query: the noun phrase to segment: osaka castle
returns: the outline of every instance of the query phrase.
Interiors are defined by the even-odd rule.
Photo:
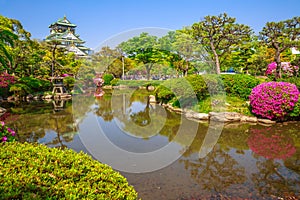
[[[91,49],[84,46],[85,41],[81,40],[79,35],[75,33],[75,28],[78,26],[72,23],[64,16],[63,18],[59,19],[55,22],[50,25],[49,24],[50,31],[50,35],[46,37],[45,41],[56,41],[60,42],[61,47],[65,48],[68,52],[72,52],[78,57],[86,57],[90,54],[91,50]]]

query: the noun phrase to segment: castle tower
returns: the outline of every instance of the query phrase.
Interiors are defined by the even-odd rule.
[[[75,28],[78,26],[72,23],[64,16],[64,18],[59,19],[55,22],[53,23],[49,26],[50,30],[50,35],[46,37],[45,41],[58,41],[60,42],[62,47],[64,47],[67,51],[68,52],[74,52],[76,56],[80,57],[84,57],[88,56],[91,50],[83,45],[86,41],[81,40],[79,35],[75,33]]]

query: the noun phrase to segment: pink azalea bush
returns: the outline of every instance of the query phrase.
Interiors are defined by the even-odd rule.
[[[293,76],[298,73],[299,69],[299,67],[297,66],[292,66],[290,62],[282,62],[281,65],[282,72],[285,76],[286,75],[290,77]],[[274,75],[276,71],[277,65],[277,63],[275,62],[273,62],[269,64],[265,73],[267,75]]]
[[[15,81],[15,77],[4,72],[5,73],[0,74],[0,86],[1,88],[5,88],[8,87],[9,84],[11,84],[15,83],[16,79]]]
[[[252,112],[258,116],[265,118],[277,120],[282,120],[286,117],[288,113],[292,111],[299,98],[299,91],[295,85],[287,82],[267,82],[259,85],[252,89],[252,91],[249,97],[251,106]]]
[[[10,128],[5,125],[5,122],[1,121],[0,122],[0,143],[10,142],[15,141],[16,132]]]

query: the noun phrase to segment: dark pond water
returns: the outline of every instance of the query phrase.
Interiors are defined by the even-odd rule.
[[[129,183],[134,186],[141,199],[273,199],[294,197],[300,198],[300,122],[279,123],[270,127],[257,124],[217,124],[187,120],[182,116],[168,111],[158,105],[148,104],[146,91],[135,91],[117,90],[115,91],[107,91],[103,97],[97,99],[91,95],[81,96],[74,96],[71,101],[17,103],[3,104],[2,107],[10,107],[9,113],[2,117],[5,122],[17,130],[20,141],[38,142],[53,147],[71,148],[77,151],[85,151],[102,162],[110,165],[126,177]]]

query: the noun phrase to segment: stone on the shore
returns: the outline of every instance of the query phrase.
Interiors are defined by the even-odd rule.
[[[258,122],[265,124],[275,124],[276,122],[277,121],[273,121],[268,119],[258,119]]]
[[[6,109],[1,107],[0,108],[0,114],[2,114],[6,112]]]
[[[180,113],[179,114],[183,113],[182,109],[181,108],[177,108],[171,107],[173,108],[169,108],[176,113]]]
[[[200,113],[192,111],[187,111],[185,114],[186,117],[189,118],[200,120],[207,120],[209,119],[209,115],[205,113]]]
[[[234,112],[211,112],[209,113],[210,119],[211,121],[226,122],[236,122],[241,120],[241,114]]]
[[[147,90],[150,91],[154,91],[155,89],[155,87],[151,85],[147,87]]]
[[[257,123],[258,120],[257,117],[243,116],[242,115],[240,121],[243,122],[248,122]]]

